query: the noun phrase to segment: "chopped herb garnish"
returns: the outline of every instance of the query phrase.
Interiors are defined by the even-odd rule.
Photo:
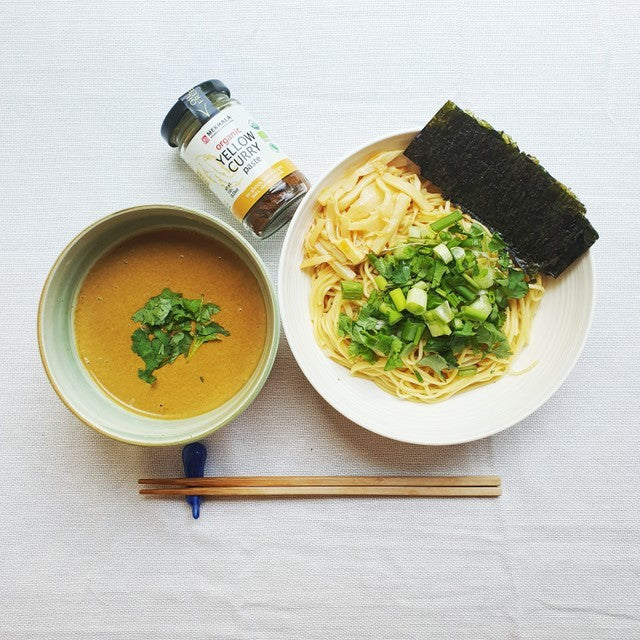
[[[443,378],[442,371],[450,368],[448,363],[443,357],[436,353],[432,353],[423,357],[423,358],[416,363],[420,366],[426,366],[431,368],[438,377]]]
[[[341,281],[341,290],[343,299],[348,300],[361,300],[363,293],[363,287],[362,283],[358,282],[350,281]]]
[[[456,211],[428,225],[412,227],[410,243],[400,245],[379,255],[369,254],[368,259],[375,272],[375,287],[355,318],[341,313],[338,323],[338,333],[349,340],[349,355],[372,363],[385,357],[385,371],[403,368],[413,373],[418,381],[423,381],[421,372],[402,361],[421,345],[423,356],[414,366],[427,367],[443,380],[445,371],[457,370],[459,376],[471,376],[477,372],[476,367],[459,367],[457,358],[466,348],[482,355],[491,354],[498,358],[506,358],[513,354],[503,330],[509,300],[522,298],[529,290],[528,278],[513,262],[504,242],[498,234],[489,234],[480,224],[463,221],[461,213]],[[341,283],[344,299],[358,299],[363,295],[360,284],[346,281]]]
[[[219,312],[219,307],[211,302],[205,302],[201,299],[186,299],[182,295],[165,288],[160,294],[149,299],[147,303],[132,316],[132,320],[143,325],[132,333],[132,350],[145,362],[145,369],[138,369],[138,376],[150,385],[156,381],[153,371],[173,362],[181,355],[190,360],[202,344],[231,334],[219,324],[211,320],[212,316]]]

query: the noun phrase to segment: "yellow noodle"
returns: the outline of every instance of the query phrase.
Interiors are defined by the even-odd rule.
[[[474,376],[460,377],[456,370],[445,371],[442,379],[428,367],[416,365],[424,353],[424,339],[403,359],[405,367],[384,372],[385,358],[380,358],[373,364],[359,358],[351,358],[348,352],[350,341],[349,337],[338,335],[337,328],[340,312],[355,318],[375,287],[375,272],[366,257],[367,252],[381,253],[408,239],[410,226],[416,224],[425,226],[450,212],[451,206],[432,185],[420,178],[417,168],[399,150],[378,154],[337,182],[323,190],[318,200],[319,208],[305,239],[303,268],[308,272],[312,280],[310,301],[314,335],[325,354],[349,370],[354,375],[370,379],[387,392],[409,400],[427,402],[441,401],[463,390],[488,383],[508,373],[512,357],[501,360],[491,353],[483,357],[466,348],[457,358],[461,366],[476,366],[477,372]],[[502,330],[515,354],[522,350],[528,342],[535,311],[544,293],[542,277],[530,279],[528,295],[520,299],[510,300]],[[342,300],[340,280],[353,279],[363,284],[364,298],[358,301]],[[472,221],[466,214],[461,223],[468,228]],[[524,374],[536,365],[536,361],[525,369],[514,374]],[[496,259],[485,246],[486,258],[491,261]],[[418,371],[424,380],[420,383],[413,371]]]

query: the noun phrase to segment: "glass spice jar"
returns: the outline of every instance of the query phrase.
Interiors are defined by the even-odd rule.
[[[170,146],[178,148],[181,156],[208,187],[246,227],[259,237],[266,238],[289,221],[301,199],[307,192],[309,184],[305,177],[236,100],[230,97],[230,90],[220,80],[210,80],[197,85],[181,96],[162,122],[161,133]]]

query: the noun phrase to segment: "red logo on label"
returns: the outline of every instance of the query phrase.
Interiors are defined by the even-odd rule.
[[[211,140],[210,139],[206,134],[204,135],[203,135],[201,139],[204,144],[209,144],[207,143]]]

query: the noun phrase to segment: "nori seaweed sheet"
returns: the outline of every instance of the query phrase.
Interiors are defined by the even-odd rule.
[[[422,175],[440,189],[444,197],[503,237],[518,264],[529,273],[541,272],[557,277],[598,239],[598,234],[586,218],[586,207],[563,185],[556,180],[532,157],[522,152],[509,137],[473,117],[449,100],[407,147],[405,155],[420,167]]]

